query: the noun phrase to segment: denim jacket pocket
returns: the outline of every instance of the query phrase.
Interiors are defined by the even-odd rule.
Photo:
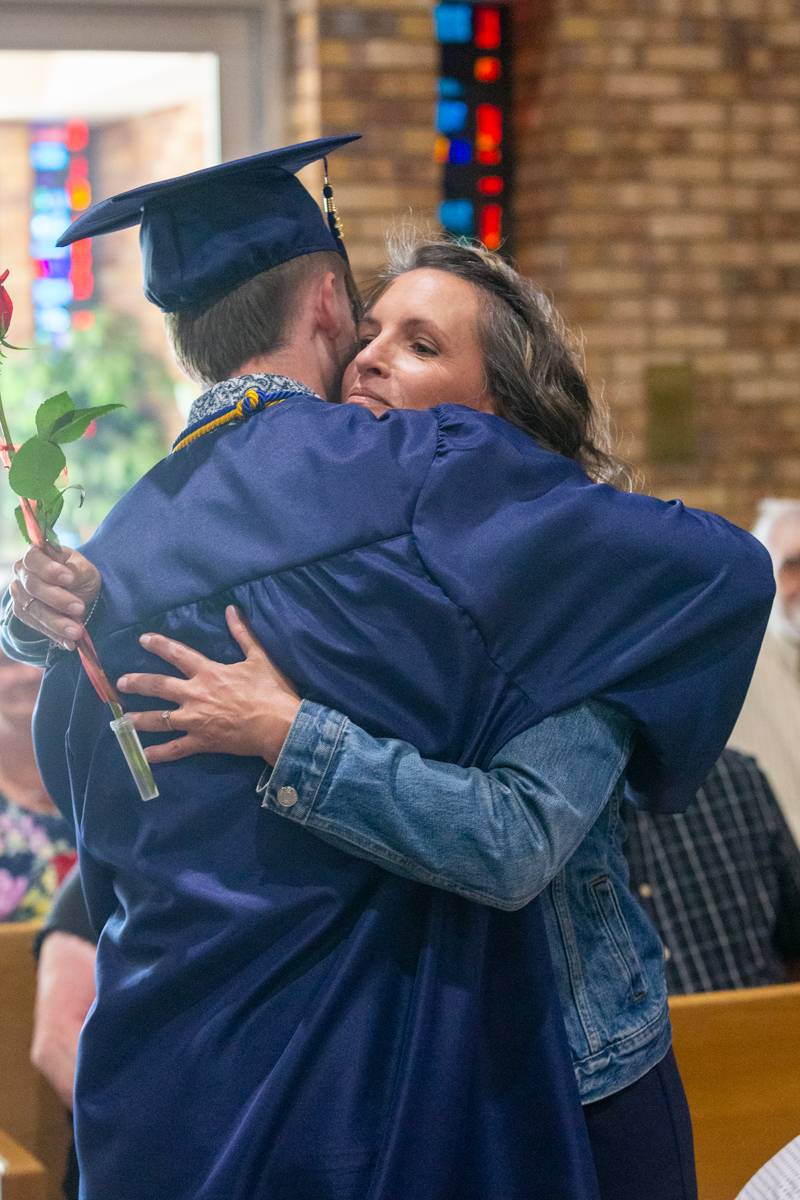
[[[645,975],[617,897],[613,882],[606,874],[596,878],[590,882],[589,887],[598,916],[612,951],[623,973],[630,981],[630,998],[634,1001],[639,1002],[646,996],[648,989]]]

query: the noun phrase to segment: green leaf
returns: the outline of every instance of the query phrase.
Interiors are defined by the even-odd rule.
[[[20,533],[27,544],[31,544],[31,539],[28,533],[23,513],[22,512],[21,506],[17,506],[14,511],[15,516]]]
[[[23,443],[15,455],[8,476],[10,488],[18,495],[30,499],[39,499],[46,495],[66,465],[66,461],[63,451],[51,441],[38,437],[34,437]]]
[[[75,408],[67,392],[61,392],[45,400],[36,411],[36,423],[37,433],[44,438],[48,438],[57,422],[67,414],[74,414]]]
[[[61,513],[64,503],[63,493],[54,486],[48,493],[37,502],[37,515],[45,527],[46,534],[51,531]]]
[[[92,421],[116,409],[123,408],[122,404],[108,404],[91,408],[75,409],[70,413],[65,414],[60,420],[56,421],[49,434],[50,441],[60,444],[77,440],[85,433]]]

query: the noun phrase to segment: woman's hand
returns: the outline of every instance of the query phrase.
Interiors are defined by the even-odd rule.
[[[143,634],[139,641],[149,651],[178,668],[186,679],[150,674],[129,674],[118,679],[119,692],[155,697],[179,706],[166,712],[151,711],[130,714],[139,732],[185,731],[185,736],[147,748],[146,755],[151,763],[171,762],[198,753],[213,752],[262,757],[274,765],[302,701],[291,684],[273,665],[233,605],[225,609],[228,628],[245,655],[243,662],[228,664],[217,663],[184,644],[156,634]]]
[[[48,546],[46,550],[31,546],[22,558],[14,564],[12,581],[10,585],[14,615],[25,624],[72,651],[83,630],[82,621],[100,591],[101,577],[96,567],[79,552],[62,547]]]

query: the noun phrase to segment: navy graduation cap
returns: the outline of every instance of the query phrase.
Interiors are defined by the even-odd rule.
[[[315,140],[242,158],[126,191],[94,205],[76,219],[58,240],[58,246],[140,224],[145,296],[166,313],[207,306],[257,274],[296,257],[318,251],[335,250],[346,258],[327,176],[325,183],[325,216],[304,186],[295,177],[295,172],[361,136],[356,134]]]

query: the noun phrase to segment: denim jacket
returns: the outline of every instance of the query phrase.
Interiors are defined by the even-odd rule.
[[[304,700],[274,768],[265,771],[259,786],[264,806],[354,854],[401,874],[501,909],[516,909],[542,892],[548,937],[578,1082],[584,1104],[601,1099],[635,1082],[662,1058],[671,1043],[660,938],[629,890],[620,813],[622,776],[634,736],[628,720],[594,700],[547,719],[509,741],[484,771],[424,759],[406,742],[371,737],[338,712]]]

